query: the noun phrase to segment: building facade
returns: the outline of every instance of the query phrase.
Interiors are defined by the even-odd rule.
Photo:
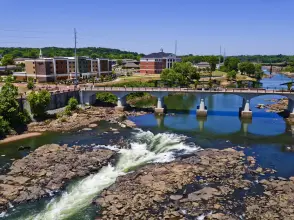
[[[165,69],[168,68],[168,69],[172,67],[173,63],[182,61],[181,60],[181,59],[176,56],[175,54],[169,53],[165,53],[162,51],[158,53],[152,53],[141,58],[140,61],[140,73],[143,74],[160,74],[164,68]]]
[[[84,57],[78,57],[77,60],[73,57],[56,57],[54,58],[43,58],[27,60],[25,62],[25,72],[14,72],[13,74],[16,78],[16,80],[22,81],[26,81],[30,77],[34,79],[39,82],[55,82],[53,81],[72,79],[76,78],[76,68],[77,70],[77,78],[83,78],[98,77],[102,75],[112,74],[112,68],[109,59],[91,59]],[[77,68],[75,67],[77,62]]]

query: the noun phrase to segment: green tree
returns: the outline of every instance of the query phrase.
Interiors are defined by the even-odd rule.
[[[118,59],[117,62],[117,64],[121,66],[123,63],[124,62],[120,59]]]
[[[264,74],[262,69],[262,65],[258,64],[256,64],[255,67],[255,78],[258,80],[262,79],[263,75]]]
[[[161,74],[161,81],[163,82],[170,87],[174,86],[175,85],[180,85],[184,83],[184,76],[180,73],[177,72],[173,69],[164,69]]]
[[[227,77],[230,79],[236,79],[237,72],[234,70],[231,71],[227,73]]]
[[[10,129],[9,124],[9,122],[4,119],[3,116],[0,116],[0,138],[5,136],[5,135],[9,133]]]
[[[12,55],[10,54],[6,54],[8,55],[4,55],[4,56],[1,60],[1,62],[2,66],[13,65],[14,65],[14,60]]]
[[[31,90],[34,89],[35,85],[34,84],[34,79],[31,77],[28,78],[27,88]]]
[[[230,57],[226,59],[224,65],[227,69],[227,71],[231,71],[233,70],[238,71],[238,65],[240,62],[241,61],[237,58],[233,57]]]
[[[245,71],[246,73],[246,67],[247,63],[245,62],[241,62],[243,63],[239,63],[238,68],[242,75],[243,74],[244,74]]]
[[[288,84],[287,82],[287,87],[290,92],[291,89],[293,84],[294,83],[290,82]]]
[[[32,112],[35,117],[40,118],[44,117],[46,114],[46,109],[49,104],[51,99],[51,95],[48,91],[44,90],[37,92],[34,91],[29,94],[28,97],[27,96],[31,109]]]
[[[247,62],[246,64],[245,71],[248,76],[254,76],[255,74],[255,69],[256,71],[255,66],[253,63]]]
[[[0,116],[2,117],[1,122],[2,131],[7,131],[9,130],[3,128],[8,126],[13,129],[16,130],[20,130],[26,124],[30,121],[29,115],[28,115],[26,111],[22,112],[20,112],[20,107],[19,103],[17,99],[18,93],[18,88],[14,86],[11,82],[11,78],[7,76],[5,83],[0,92]]]
[[[215,71],[216,70],[216,66],[219,61],[219,58],[216,56],[209,56],[207,59],[207,61],[210,65],[210,69],[211,71]]]

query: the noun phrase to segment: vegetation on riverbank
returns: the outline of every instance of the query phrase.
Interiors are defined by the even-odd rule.
[[[18,88],[12,84],[11,80],[8,76],[4,85],[1,89],[0,94],[0,138],[3,137],[8,134],[23,131],[26,124],[30,122],[30,118],[27,112],[25,111],[21,111],[21,107],[20,104],[17,99],[18,95]]]

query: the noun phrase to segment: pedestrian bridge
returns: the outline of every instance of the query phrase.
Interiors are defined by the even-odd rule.
[[[285,90],[263,89],[248,89],[226,88],[211,89],[207,90],[203,89],[179,88],[169,88],[147,87],[142,88],[128,87],[85,87],[80,89],[80,100],[81,104],[86,104],[90,105],[95,103],[96,99],[96,93],[103,92],[108,92],[114,94],[118,99],[116,109],[119,110],[124,110],[126,103],[126,96],[131,93],[138,92],[146,92],[157,98],[157,105],[155,109],[155,113],[163,113],[165,109],[164,108],[164,97],[174,93],[192,94],[196,95],[200,97],[200,101],[199,105],[197,109],[197,116],[207,116],[207,111],[204,100],[208,96],[218,94],[228,94],[237,95],[243,98],[242,106],[240,106],[240,114],[242,118],[252,118],[252,112],[250,108],[250,100],[256,97],[264,95],[280,95],[285,97],[289,99],[289,103],[287,108],[290,117],[294,117],[294,92]]]

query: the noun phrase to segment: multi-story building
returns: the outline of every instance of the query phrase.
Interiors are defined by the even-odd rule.
[[[172,67],[173,63],[182,61],[181,60],[181,59],[176,56],[175,54],[169,53],[165,53],[163,51],[156,53],[152,53],[141,58],[140,61],[140,73],[143,74],[157,74],[161,73],[163,69],[170,68]]]
[[[72,79],[76,77],[76,68],[77,70],[77,77],[80,78],[99,77],[100,75],[111,74],[112,70],[110,61],[107,59],[91,59],[84,57],[77,57],[77,69],[76,66],[76,59],[73,57],[56,57],[54,58],[43,58],[28,60],[25,61],[25,72],[16,72],[13,74],[17,80],[22,81],[26,81],[30,76],[39,82],[52,82],[60,80]]]

